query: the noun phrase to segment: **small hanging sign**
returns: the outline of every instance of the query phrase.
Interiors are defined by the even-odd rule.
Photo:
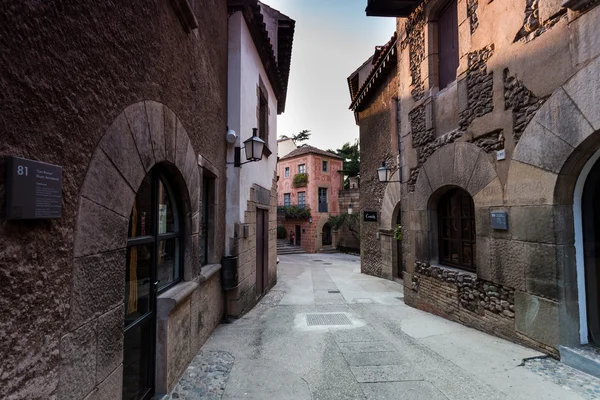
[[[376,211],[364,211],[364,221],[367,222],[377,222],[378,219]]]
[[[6,219],[56,219],[62,217],[62,167],[23,158],[11,156],[7,158],[6,213]]]

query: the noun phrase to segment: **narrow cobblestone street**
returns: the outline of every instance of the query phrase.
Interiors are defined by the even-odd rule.
[[[256,308],[241,319],[219,326],[194,360],[168,399],[272,399],[276,400],[413,399],[499,399],[600,399],[600,381],[563,365],[538,352],[406,306],[403,301],[402,286],[398,283],[360,274],[360,259],[354,256],[338,254],[302,254],[279,257],[278,283]]]

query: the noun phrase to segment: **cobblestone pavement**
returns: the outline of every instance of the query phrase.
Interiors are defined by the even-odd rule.
[[[234,363],[234,359],[232,355],[223,351],[200,351],[192,361],[186,371],[170,394],[162,399],[165,400],[169,399],[192,400],[203,399],[210,400],[217,400],[222,398],[226,383]]]
[[[583,398],[593,400],[600,399],[600,382],[598,379],[564,364],[558,361],[548,357],[530,359],[524,361],[524,367],[538,374],[562,387],[568,388],[576,392],[581,394]]]
[[[375,400],[391,399],[430,400],[445,399],[468,400],[540,399],[555,400],[599,399],[600,381],[548,358],[540,353],[407,306],[403,302],[402,284],[360,274],[360,259],[354,256],[339,254],[300,254],[280,257],[277,284],[251,312],[229,324],[220,324],[167,399],[282,400],[339,400],[352,399]]]

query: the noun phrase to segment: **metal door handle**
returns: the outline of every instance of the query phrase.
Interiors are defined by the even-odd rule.
[[[154,282],[154,285],[155,287],[158,286],[158,285],[160,281],[159,279],[158,281]]]

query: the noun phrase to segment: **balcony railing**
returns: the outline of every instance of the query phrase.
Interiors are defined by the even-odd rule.
[[[318,212],[328,212],[328,203],[319,203],[318,206]]]
[[[303,205],[301,206],[299,205],[283,206],[279,205],[278,208],[278,213],[283,213],[286,219],[295,220],[309,219],[311,216],[311,211],[309,205]]]

